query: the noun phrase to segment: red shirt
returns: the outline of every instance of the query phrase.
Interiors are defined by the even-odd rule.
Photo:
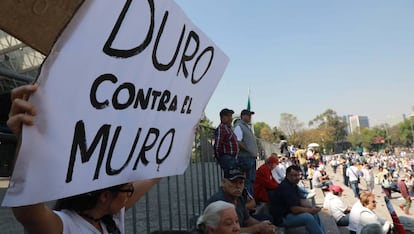
[[[268,194],[268,190],[274,190],[279,185],[272,175],[272,174],[271,170],[267,164],[264,164],[258,168],[256,172],[256,177],[253,186],[254,192],[254,196],[256,201],[267,202],[271,201],[270,200]]]
[[[215,157],[218,158],[222,155],[226,155],[237,156],[239,152],[239,147],[236,136],[232,130],[228,125],[221,123],[217,128],[215,132],[215,138],[214,149]]]

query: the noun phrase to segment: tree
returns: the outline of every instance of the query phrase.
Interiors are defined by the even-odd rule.
[[[353,148],[359,147],[363,147],[365,149],[369,151],[373,150],[377,150],[377,151],[384,148],[386,144],[387,136],[386,130],[384,128],[380,128],[376,127],[377,128],[368,129],[370,128],[364,128],[358,129],[352,133],[348,136],[348,141],[352,143]]]
[[[376,135],[375,131],[367,128],[361,128],[360,130],[361,146],[369,151],[370,151],[373,149],[374,137],[376,137],[377,133]]]
[[[200,125],[213,128],[213,123],[208,117],[203,114],[202,118],[201,118],[199,123]]]
[[[322,142],[322,146],[328,151],[332,151],[335,143],[338,142],[342,142],[346,140],[347,133],[345,127],[346,129],[346,123],[342,121],[341,117],[339,117],[335,111],[331,109],[327,109],[325,112],[317,116],[309,122],[309,126],[316,126],[317,129],[321,130],[319,138]],[[319,139],[317,138],[315,141]]]
[[[261,135],[261,130],[262,128],[266,128],[271,129],[269,125],[267,123],[263,122],[256,122],[253,126],[254,131],[255,135],[257,138],[261,138],[260,133]]]
[[[402,145],[409,146],[413,144],[413,135],[411,127],[412,122],[409,121],[413,121],[409,119],[402,122],[398,125],[399,131],[399,139]]]
[[[360,134],[360,129],[356,129],[350,134],[349,134],[347,138],[348,140],[354,147],[359,146],[363,143],[362,142]]]
[[[270,127],[263,127],[262,129],[261,127],[260,134],[260,139],[261,139],[268,142],[272,143],[275,142],[275,137],[272,130],[271,131]]]
[[[274,136],[274,142],[280,142],[281,138],[281,137],[285,137],[286,139],[286,137],[285,133],[276,127],[273,127],[272,131]]]
[[[322,146],[322,140],[321,135],[324,136],[323,131],[320,129],[304,129],[297,132],[291,136],[289,137],[288,142],[291,144],[297,145],[301,145],[302,147],[306,147],[308,144],[313,143],[317,143]]]
[[[291,136],[303,128],[303,123],[299,122],[299,120],[293,115],[289,113],[282,113],[280,114],[279,129],[282,131],[289,137]]]

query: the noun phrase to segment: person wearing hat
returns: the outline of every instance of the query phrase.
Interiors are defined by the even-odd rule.
[[[245,186],[249,193],[253,195],[253,184],[255,179],[256,173],[256,161],[258,153],[258,147],[256,142],[256,138],[251,128],[251,116],[255,113],[249,110],[245,109],[241,111],[240,120],[235,127],[234,132],[237,138],[240,149],[238,160],[239,165],[243,167],[246,171],[246,175]]]
[[[404,203],[398,206],[404,211],[404,213],[407,215],[411,215],[411,213],[409,211],[409,210],[411,206],[411,200],[408,188],[406,184],[406,177],[409,178],[409,173],[407,177],[407,174],[401,178],[400,179],[398,183],[398,187],[402,197],[404,198]]]
[[[329,188],[330,193],[326,193],[326,195],[324,199],[323,207],[329,210],[330,213],[334,218],[338,226],[348,226],[349,224],[349,214],[351,210],[340,198],[342,196],[343,190],[340,186],[334,185],[330,185]]]
[[[258,202],[262,202],[267,203],[270,201],[269,197],[269,193],[275,189],[279,185],[278,183],[272,175],[272,171],[279,163],[277,157],[273,156],[270,156],[270,157],[266,159],[265,163],[257,169],[256,174],[256,176],[253,187],[254,189],[254,197],[257,203]]]
[[[214,153],[215,157],[217,161],[220,165],[223,170],[231,168],[235,166],[237,161],[237,156],[239,152],[239,147],[236,136],[231,128],[232,119],[232,115],[235,111],[225,108],[220,111],[220,117],[221,123],[217,128],[215,132]]]
[[[246,206],[246,200],[243,195],[244,187],[244,182],[246,177],[244,171],[238,167],[228,169],[224,170],[224,177],[222,181],[222,185],[218,192],[216,193],[208,200],[207,205],[211,203],[219,200],[231,203],[235,205],[236,211],[241,228],[240,233],[258,233],[262,234],[271,233],[276,233],[276,228],[269,220],[261,221],[261,222],[251,216],[250,216],[248,208]]]

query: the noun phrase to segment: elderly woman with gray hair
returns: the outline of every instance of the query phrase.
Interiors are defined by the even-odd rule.
[[[217,201],[208,205],[205,209],[203,214],[198,218],[197,223],[197,227],[198,233],[205,234],[231,234],[235,233],[240,234],[240,227],[237,214],[234,205],[230,203],[222,201]]]

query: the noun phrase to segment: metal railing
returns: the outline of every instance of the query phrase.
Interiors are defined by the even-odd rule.
[[[144,199],[137,203],[127,216],[132,218],[126,220],[127,233],[149,233],[160,230],[190,230],[195,228],[196,219],[202,213],[207,201],[213,194],[217,192],[221,184],[222,172],[220,168],[214,160],[213,154],[214,134],[214,129],[200,125],[194,141],[190,164],[184,174],[165,178],[150,191],[146,194]],[[278,146],[258,139],[258,144],[260,151],[260,158],[262,159],[274,152],[278,152]]]

